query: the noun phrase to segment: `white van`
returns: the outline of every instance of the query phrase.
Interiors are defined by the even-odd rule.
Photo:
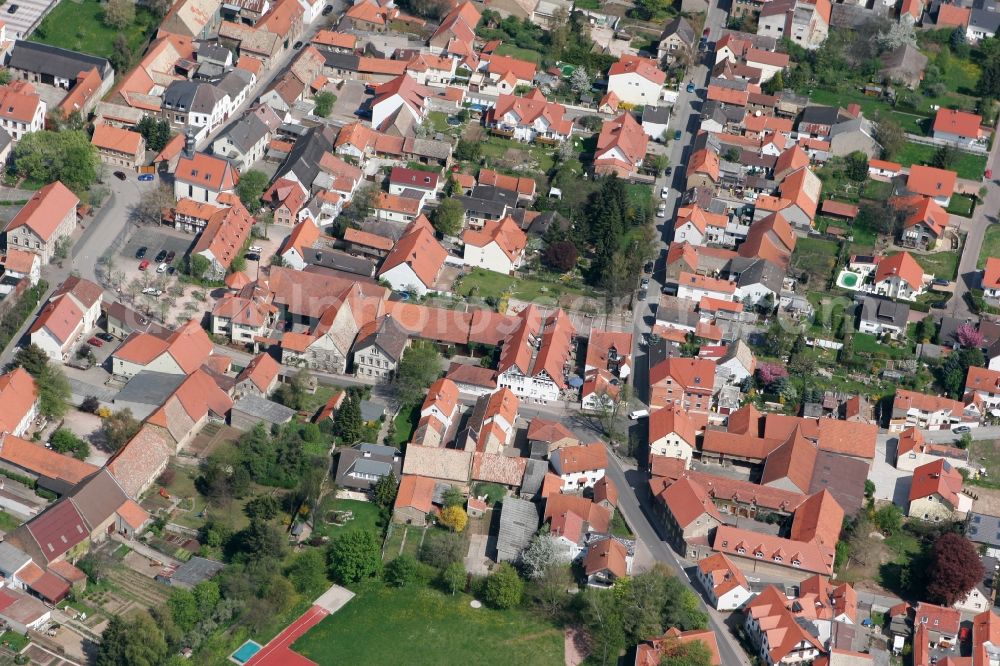
[[[648,417],[649,413],[648,409],[641,409],[630,412],[629,419],[634,421],[639,419]]]

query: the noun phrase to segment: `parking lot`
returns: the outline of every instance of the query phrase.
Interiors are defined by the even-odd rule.
[[[178,267],[182,258],[195,241],[195,236],[176,231],[167,227],[140,227],[132,236],[120,253],[123,263],[134,262],[137,269],[139,261],[135,256],[140,247],[147,247],[146,257],[152,265],[156,254],[162,250],[175,252],[176,256],[173,264]]]
[[[30,30],[36,26],[43,14],[47,12],[51,6],[57,4],[58,0],[17,0],[16,2],[8,3],[4,6],[5,10],[1,16],[7,27],[8,39],[19,39],[26,38],[29,34]],[[16,5],[17,9],[12,14],[9,10]]]

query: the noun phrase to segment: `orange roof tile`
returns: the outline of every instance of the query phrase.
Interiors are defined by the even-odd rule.
[[[14,229],[25,226],[46,242],[50,241],[58,226],[71,211],[75,211],[80,201],[77,196],[58,180],[43,187],[22,207],[5,228],[5,232],[9,233]]]
[[[708,515],[719,523],[723,523],[723,518],[703,487],[687,478],[681,478],[664,489],[659,496],[673,516],[678,525],[683,529],[704,515]]]
[[[97,467],[69,456],[58,453],[41,445],[14,436],[8,433],[0,433],[0,460],[35,474],[55,480],[59,480],[71,486],[78,484],[85,478],[98,471]]]
[[[909,496],[909,501],[911,502],[934,495],[938,495],[954,509],[959,505],[959,496],[962,492],[963,478],[959,471],[944,459],[938,459],[918,467],[914,469]]]
[[[432,500],[436,483],[433,479],[415,475],[403,475],[398,489],[394,507],[397,510],[404,508],[412,508],[425,513],[429,513],[433,510]]]
[[[175,178],[183,183],[190,184],[216,192],[229,191],[234,189],[239,181],[239,174],[228,160],[202,153],[195,153],[193,157],[180,157],[175,173]]]
[[[100,124],[95,127],[91,143],[97,147],[134,156],[144,143],[142,135],[138,133],[110,125]]]
[[[627,559],[628,549],[618,541],[612,538],[608,538],[591,545],[588,549],[582,564],[586,575],[590,576],[603,571],[608,571],[616,578],[624,578],[628,572]]]
[[[516,263],[522,256],[527,244],[527,237],[510,215],[508,215],[500,220],[487,220],[481,230],[467,229],[462,233],[462,240],[464,244],[483,248],[494,242],[510,261]]]
[[[651,59],[632,55],[623,55],[609,68],[608,77],[635,73],[642,77],[655,84],[662,86],[666,79],[666,72],[660,69],[657,62]]]
[[[978,139],[981,133],[982,116],[954,109],[940,108],[936,114],[933,126],[933,131],[957,135],[963,138]]]
[[[955,185],[957,181],[957,175],[954,171],[935,168],[930,166],[912,165],[910,169],[906,187],[912,192],[931,197],[949,197],[953,194]]]
[[[912,289],[919,289],[923,284],[923,269],[907,250],[888,257],[883,257],[876,268],[875,283],[878,284],[892,277],[897,277],[904,281]]]
[[[16,430],[23,419],[30,413],[38,398],[38,393],[35,382],[31,375],[21,367],[17,367],[0,377],[0,432],[12,432]]]
[[[433,233],[424,226],[415,226],[398,240],[380,268],[379,276],[400,265],[405,264],[409,266],[428,289],[433,286],[447,256],[447,252],[436,239]]]

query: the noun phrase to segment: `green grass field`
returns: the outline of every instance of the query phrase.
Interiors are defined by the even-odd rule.
[[[810,238],[799,238],[791,259],[792,265],[809,272],[809,289],[825,290],[827,282],[830,278],[834,267],[837,253],[837,244],[832,241]]]
[[[474,664],[485,666],[516,664],[521,665],[556,666],[564,663],[564,640],[562,631],[541,619],[519,610],[499,611],[484,608],[474,609],[469,606],[471,598],[466,595],[449,596],[434,590],[419,588],[392,589],[373,584],[360,590],[357,596],[336,613],[324,619],[291,646],[294,650],[322,665],[345,664]]]
[[[537,64],[541,63],[542,54],[533,50],[519,47],[513,44],[504,42],[496,50],[497,54],[516,58]]]
[[[922,254],[914,253],[913,257],[924,270],[927,273],[935,275],[935,277],[951,280],[956,278],[960,256],[960,251],[955,251],[947,250],[930,254]]]
[[[966,217],[971,217],[974,201],[971,196],[959,194],[953,194],[947,208],[948,213]]]
[[[888,116],[896,120],[906,132],[922,135],[927,134],[927,116],[908,112],[898,111],[886,102],[875,97],[866,95],[858,89],[852,88],[838,90],[817,89],[812,92],[810,98],[814,103],[838,107],[845,107],[851,103],[857,103],[867,118],[883,117]]]
[[[986,167],[986,156],[959,151],[952,170],[956,171],[960,178],[975,180],[981,180]],[[937,149],[935,146],[908,142],[903,149],[893,156],[893,160],[905,166],[910,166],[914,164],[930,164]]]
[[[984,239],[977,264],[977,267],[981,269],[985,266],[986,260],[990,257],[1000,257],[1000,225],[994,224],[986,228]]]
[[[421,405],[408,406],[410,407],[405,406],[401,408],[394,420],[393,442],[398,445],[404,444],[409,441],[416,427],[419,417]]]
[[[555,281],[529,278],[516,278],[476,267],[470,274],[462,277],[456,288],[457,293],[467,297],[473,295],[482,299],[490,298],[499,299],[508,294],[516,298],[546,305],[556,304],[559,295],[567,293],[582,296],[595,296],[594,291],[584,291]]]
[[[114,52],[114,42],[117,34],[124,34],[133,53],[141,53],[148,36],[158,23],[152,13],[142,6],[136,6],[136,21],[122,32],[107,26],[103,21],[103,4],[97,0],[62,0],[46,17],[31,36],[30,40],[103,57],[110,57]]]
[[[378,505],[367,502],[344,499],[337,499],[331,494],[323,499],[314,523],[315,533],[333,538],[345,533],[368,529],[379,535],[382,533],[382,519]],[[327,521],[327,514],[333,511],[353,511],[353,519],[342,526],[337,526]]]

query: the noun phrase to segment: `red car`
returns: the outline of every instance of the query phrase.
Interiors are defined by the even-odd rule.
[[[88,344],[95,347],[103,347],[104,342],[95,336],[88,339]]]
[[[969,627],[961,627],[959,635],[959,640],[963,642],[968,641],[970,637],[970,631]]]
[[[984,175],[987,180],[991,180],[992,178],[992,169],[986,169]]]
[[[149,260],[144,259],[140,262],[139,266],[139,270],[141,271],[145,271],[148,267],[150,264]]]

